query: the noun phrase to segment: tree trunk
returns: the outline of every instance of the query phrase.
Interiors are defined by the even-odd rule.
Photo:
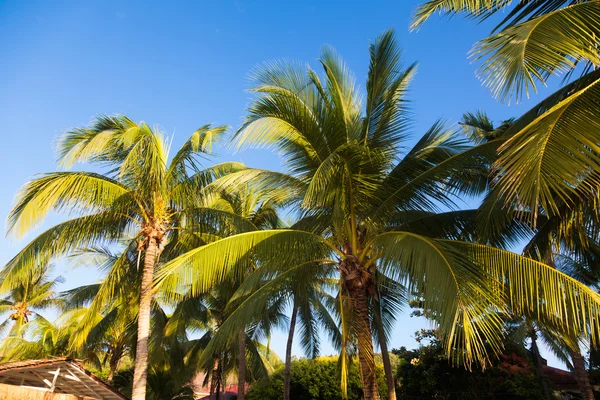
[[[396,394],[394,377],[390,359],[385,336],[383,329],[383,326],[381,322],[381,313],[378,317],[380,323],[378,329],[378,336],[380,345],[386,380],[388,392],[388,400],[396,400]]]
[[[147,246],[145,251],[140,294],[140,302],[138,318],[136,354],[134,368],[134,372],[132,392],[132,400],[145,400],[146,394],[148,359],[148,349],[150,330],[150,316],[152,296],[152,290],[154,271],[154,266],[158,248],[156,238],[149,237]]]
[[[238,393],[237,400],[245,400],[245,386],[246,380],[245,376],[246,372],[246,334],[245,329],[241,329],[238,334],[239,355],[238,368]]]
[[[585,362],[579,351],[575,351],[569,350],[569,351],[574,369],[574,373],[580,389],[584,400],[594,400],[593,388],[589,380],[589,376],[585,367]]]
[[[380,398],[376,377],[376,370],[369,314],[368,299],[367,289],[363,286],[352,288],[351,293],[353,304],[354,313],[353,317],[358,341],[358,353],[363,390],[364,400],[379,400]]]
[[[542,386],[543,398],[545,400],[551,400],[552,398],[545,375],[543,371],[543,362],[537,344],[537,336],[532,327],[530,336],[531,338],[531,348],[534,355],[536,370]]]
[[[215,400],[219,397],[220,393],[220,362],[219,358],[215,358],[213,366],[213,370],[211,375],[210,392],[209,396],[210,400]]]
[[[284,381],[284,400],[290,400],[291,378],[291,356],[293,340],[295,330],[297,314],[298,308],[294,302],[292,315],[290,321],[290,327],[287,341],[286,350],[285,360]]]
[[[112,383],[115,375],[118,369],[119,363],[121,356],[121,352],[120,348],[113,348],[112,351],[109,361],[109,371],[108,378],[107,378],[109,383]]]

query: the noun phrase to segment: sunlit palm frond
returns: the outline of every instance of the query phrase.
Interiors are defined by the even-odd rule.
[[[196,295],[205,291],[231,274],[235,276],[249,270],[251,260],[255,253],[260,255],[261,259],[268,263],[276,260],[284,265],[286,261],[298,263],[303,261],[309,261],[313,259],[313,254],[320,254],[330,246],[322,238],[307,232],[287,230],[269,230],[244,233],[233,236],[211,243],[182,255],[168,262],[157,271],[156,277],[156,288],[162,287],[169,292],[177,292],[177,287],[189,287],[191,294]]]
[[[442,241],[447,245],[456,249],[466,255],[475,263],[479,264],[487,273],[501,284],[506,295],[506,300],[511,312],[517,315],[532,315],[538,321],[560,327],[565,332],[571,333],[576,337],[582,334],[591,337],[592,343],[597,343],[600,325],[599,315],[600,297],[596,292],[572,278],[549,266],[534,260],[503,250],[481,245],[463,242],[454,242]]]
[[[418,6],[411,23],[411,29],[417,29],[434,14],[438,13],[442,14],[451,15],[457,13],[464,13],[476,17],[480,17],[499,10],[512,3],[512,0],[429,0]]]
[[[478,362],[485,366],[489,361],[489,355],[500,352],[502,335],[501,326],[503,322],[497,312],[504,310],[503,299],[499,291],[499,285],[493,283],[479,266],[443,241],[405,232],[392,232],[379,235],[374,241],[373,246],[380,255],[379,261],[382,272],[422,295],[427,316],[437,324],[440,336],[446,347],[450,359],[470,365],[474,362]]]
[[[175,176],[178,172],[180,178],[186,178],[190,175],[187,172],[188,167],[191,171],[198,172],[199,168],[197,161],[199,154],[211,154],[213,145],[223,136],[227,129],[227,126],[218,126],[204,125],[197,129],[174,156],[169,166],[168,174],[176,180]]]
[[[113,205],[117,205],[120,198],[129,194],[129,190],[119,182],[98,174],[83,172],[57,172],[47,174],[31,181],[24,185],[16,196],[16,202],[8,217],[7,224],[7,231],[20,237],[34,227],[52,210],[59,212],[64,211],[68,213],[75,212],[92,212],[105,211]]]
[[[539,104],[518,120],[504,133],[508,140],[500,147],[501,154],[495,165],[498,174],[497,185],[505,201],[519,204],[523,210],[531,213],[531,222],[535,222],[540,205],[549,216],[558,212],[558,203],[564,203],[571,206],[579,196],[594,196],[599,183],[598,172],[600,148],[596,133],[600,128],[600,115],[596,106],[600,98],[600,72],[596,71],[563,88]]]
[[[124,232],[132,221],[128,219],[109,212],[103,212],[97,214],[73,219],[58,224],[42,233],[25,246],[22,250],[10,260],[0,272],[0,292],[6,290],[13,282],[18,281],[23,274],[47,264],[52,260],[82,248],[105,245],[118,244]]]
[[[536,91],[536,81],[545,84],[548,76],[568,72],[575,67],[578,62],[586,62],[600,66],[600,55],[597,45],[598,36],[600,36],[600,1],[591,1],[576,4],[541,15],[529,20],[509,27],[494,35],[479,41],[472,50],[471,56],[482,63],[478,70],[479,74],[490,88],[494,96],[505,100],[513,97],[518,101],[524,96],[529,97],[531,91]]]
[[[391,160],[395,156],[394,152],[405,138],[408,121],[407,105],[408,101],[406,97],[408,87],[416,71],[416,64],[404,69],[401,63],[401,52],[397,44],[393,30],[389,30],[378,37],[376,41],[369,46],[370,62],[366,88],[367,92],[365,116],[364,141],[372,150],[379,149],[390,153]]]
[[[123,148],[123,137],[124,135],[139,131],[139,126],[127,117],[122,115],[108,116],[104,115],[100,115],[93,122],[89,128],[77,128],[67,132],[59,138],[58,145],[59,162],[63,166],[68,168],[79,162],[91,162],[110,163],[122,159],[125,155]]]

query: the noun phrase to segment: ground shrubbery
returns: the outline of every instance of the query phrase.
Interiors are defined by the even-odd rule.
[[[495,362],[494,366],[483,371],[475,366],[471,372],[462,367],[453,367],[449,362],[439,341],[432,336],[428,336],[432,343],[414,350],[403,348],[391,350],[400,360],[395,374],[398,397],[402,399],[414,399],[419,398],[451,400],[474,400],[478,399],[527,400],[542,399],[542,391],[541,382],[535,371],[535,367],[528,353],[522,349],[507,346],[505,355]]]
[[[308,359],[304,358],[292,361],[291,366],[291,392],[293,400],[309,400],[313,399],[324,400],[338,400],[342,398],[342,393],[340,387],[340,375],[337,356],[330,357],[319,357],[315,359]],[[247,400],[278,400],[283,398],[283,365],[271,377],[268,381],[263,381],[255,384],[246,396]],[[358,400],[363,398],[360,377],[358,370],[358,363],[356,359],[349,368],[348,385],[348,400]],[[387,399],[386,391],[385,378],[382,365],[378,362],[377,373],[382,399]]]
[[[453,367],[449,362],[439,342],[433,338],[431,343],[414,350],[404,348],[393,350],[392,362],[396,380],[398,399],[428,399],[461,400],[492,399],[534,400],[542,398],[541,384],[527,353],[513,352],[501,358],[494,367],[484,371],[474,368],[472,372],[460,367]],[[291,361],[291,388],[292,398],[296,400],[339,400],[341,396],[338,362],[338,358],[332,356],[313,359],[302,359]],[[283,398],[283,365],[271,376],[270,380],[256,383],[246,397],[249,400],[279,400]],[[353,400],[363,399],[357,361],[350,368],[348,382],[348,399]],[[387,399],[387,393],[383,368],[379,361],[378,366],[379,387],[383,399]]]

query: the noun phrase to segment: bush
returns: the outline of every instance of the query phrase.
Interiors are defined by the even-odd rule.
[[[338,364],[338,357],[321,357],[314,359],[302,359],[291,361],[291,397],[295,400],[339,400],[342,396],[340,385],[340,372]],[[269,380],[265,380],[254,384],[246,397],[249,400],[279,400],[283,398],[283,374],[284,370],[282,366],[272,374]],[[358,363],[356,359],[350,364],[348,380],[348,400],[358,400],[363,398],[360,377],[358,370]],[[383,399],[387,399],[385,379],[382,365],[378,364],[378,377],[380,390]]]
[[[407,350],[403,348],[396,350],[392,350],[400,359],[396,377],[397,393],[399,398],[426,398],[450,400],[498,399],[509,400],[534,400],[543,398],[541,384],[532,363],[527,354],[511,353],[497,361],[497,365],[483,371],[474,366],[473,370],[469,371],[462,367],[453,367],[447,358],[445,352],[439,343],[435,341],[427,346],[423,346],[416,350]]]

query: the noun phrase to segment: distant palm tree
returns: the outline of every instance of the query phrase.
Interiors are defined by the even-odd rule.
[[[264,229],[276,229],[281,227],[282,223],[278,215],[278,210],[281,206],[282,200],[274,193],[267,193],[253,192],[251,188],[247,185],[240,185],[227,192],[220,192],[209,205],[216,209],[222,210],[238,218],[247,222],[246,228],[236,230],[236,233],[240,233]],[[237,337],[238,347],[238,400],[245,400],[246,380],[246,326],[240,326]],[[227,233],[232,234],[231,229]],[[249,275],[252,271],[247,272]]]
[[[8,318],[0,324],[0,333],[4,332],[12,324],[7,336],[22,336],[24,326],[29,322],[31,318],[37,315],[37,312],[51,308],[59,308],[62,301],[58,298],[56,290],[57,286],[64,281],[62,277],[51,278],[52,270],[51,265],[46,265],[40,268],[21,275],[21,278],[3,286],[9,294],[0,300],[0,315],[9,313]]]
[[[36,359],[65,356],[86,358],[90,362],[99,367],[99,354],[93,353],[81,353],[73,352],[69,347],[69,338],[77,329],[86,311],[85,309],[74,309],[61,314],[53,323],[39,315],[30,323],[25,326],[27,337],[15,336],[8,336],[4,341],[0,351],[1,359],[5,361]]]
[[[443,342],[456,361],[486,363],[490,353],[501,351],[502,321],[497,310],[509,310],[517,314],[538,313],[542,319],[560,320],[564,310],[569,310],[570,321],[559,322],[566,328],[574,330],[590,329],[597,335],[598,321],[588,316],[599,315],[599,296],[584,285],[541,263],[506,251],[465,240],[464,221],[473,217],[473,210],[440,212],[440,206],[453,207],[458,195],[480,194],[489,188],[488,167],[495,158],[499,142],[494,140],[472,147],[438,123],[400,158],[401,146],[406,137],[407,118],[405,94],[415,67],[403,68],[393,32],[389,31],[380,36],[370,47],[370,63],[365,96],[360,93],[348,68],[332,49],[326,47],[320,59],[325,75],[324,79],[303,65],[286,62],[272,62],[255,71],[257,99],[253,101],[247,121],[236,135],[238,145],[252,144],[277,148],[286,160],[291,175],[249,169],[221,178],[222,185],[246,182],[296,193],[295,209],[303,214],[304,226],[296,225],[296,229],[257,231],[232,236],[201,247],[166,263],[157,274],[157,284],[172,288],[188,283],[192,293],[200,293],[226,274],[248,269],[248,265],[257,257],[261,260],[259,270],[270,272],[276,278],[258,288],[219,328],[230,335],[242,321],[254,318],[251,311],[276,292],[282,281],[294,280],[298,285],[310,285],[318,275],[339,273],[340,311],[342,338],[341,371],[347,370],[346,348],[357,346],[365,400],[379,399],[371,327],[371,305],[377,294],[376,274],[380,273],[422,296],[426,309],[436,313]]]
[[[177,301],[174,311],[170,316],[164,315],[165,322],[156,324],[164,327],[157,330],[154,346],[161,354],[161,343],[184,342],[188,341],[194,345],[189,347],[182,358],[188,359],[190,372],[195,372],[202,369],[206,371],[206,383],[210,385],[211,399],[219,398],[221,392],[225,390],[227,376],[237,370],[238,376],[238,390],[242,395],[245,391],[246,373],[250,374],[251,379],[265,378],[274,369],[271,363],[278,360],[275,355],[268,355],[261,340],[270,336],[272,329],[281,325],[284,316],[282,312],[285,302],[281,299],[271,302],[267,310],[249,323],[239,326],[231,336],[230,345],[214,351],[207,346],[231,312],[230,302],[240,284],[240,280],[228,279],[207,292],[196,296],[185,294]],[[197,332],[203,335],[192,342],[187,339],[188,332]],[[240,391],[240,381],[245,385]],[[197,361],[201,354],[205,357]],[[241,368],[245,369],[240,373]]]
[[[471,57],[480,64],[478,74],[488,86],[494,96],[504,100],[514,99],[518,101],[536,91],[539,84],[545,85],[550,76],[564,74],[567,79],[580,70],[582,77],[568,84],[538,104],[518,119],[504,135],[505,140],[499,149],[501,156],[495,163],[497,188],[506,202],[518,202],[533,225],[541,212],[549,215],[560,214],[561,202],[571,207],[579,202],[593,202],[597,196],[597,188],[600,183],[600,114],[597,105],[600,100],[600,48],[597,43],[600,32],[600,1],[556,0],[525,0],[521,1],[501,0],[431,0],[423,2],[416,11],[412,27],[417,28],[435,13],[450,14],[462,13],[479,20],[486,20],[501,11],[505,11],[491,35],[477,42],[471,52]]]
[[[80,249],[81,266],[94,267],[102,271],[111,271],[118,268],[122,270],[119,281],[115,283],[114,297],[99,296],[99,292],[104,289],[104,281],[75,288],[61,293],[66,310],[89,307],[80,323],[79,329],[69,337],[69,347],[74,351],[83,352],[92,351],[106,355],[102,361],[103,366],[108,365],[108,381],[112,382],[118,370],[122,360],[128,355],[134,356],[133,349],[135,345],[136,327],[135,322],[139,307],[139,295],[140,279],[137,267],[137,254],[133,248],[125,249],[123,253],[114,253],[104,248]],[[123,268],[124,264],[129,267]]]
[[[223,163],[201,171],[198,162],[199,156],[210,152],[214,140],[225,131],[225,127],[202,126],[191,136],[169,162],[169,143],[158,128],[153,129],[145,123],[137,124],[125,116],[100,117],[89,127],[74,129],[61,137],[58,147],[61,164],[68,168],[76,163],[89,161],[104,168],[105,174],[86,172],[52,172],[33,179],[22,187],[17,197],[16,204],[8,218],[8,232],[18,236],[30,230],[52,210],[65,212],[76,217],[46,230],[31,242],[9,262],[3,273],[4,285],[14,281],[22,272],[34,269],[42,262],[68,254],[81,248],[108,246],[119,243],[125,235],[133,233],[135,237],[130,245],[137,249],[138,260],[144,264],[139,269],[140,281],[138,325],[133,391],[132,399],[139,400],[145,399],[148,349],[154,270],[165,247],[172,238],[192,237],[196,244],[204,242],[195,234],[197,226],[203,224],[212,211],[202,205],[202,189],[215,178],[244,166],[238,163]],[[97,306],[101,307],[102,299],[111,299],[120,276],[129,263],[122,262],[109,272],[99,292]]]

